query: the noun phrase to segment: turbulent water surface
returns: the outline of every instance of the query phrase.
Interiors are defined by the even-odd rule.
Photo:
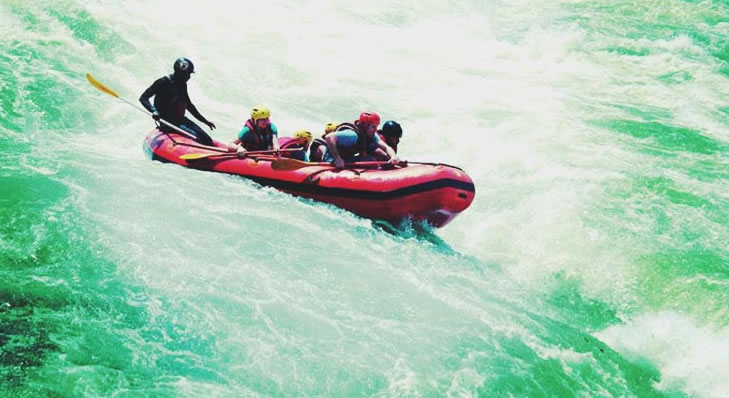
[[[469,396],[502,397],[729,397],[729,64],[729,4],[720,0],[390,1],[149,2],[1,0],[0,13],[0,397]],[[169,72],[174,58],[190,56],[197,68],[189,84],[191,96],[201,113],[218,125],[213,137],[231,141],[254,105],[267,104],[283,136],[303,127],[319,132],[328,121],[352,120],[362,109],[374,110],[403,124],[402,158],[456,164],[472,175],[478,193],[472,206],[449,225],[432,233],[389,233],[345,211],[294,197],[233,177],[148,161],[140,146],[152,123],[150,118],[90,86],[83,76],[87,71],[133,102],[153,80]]]

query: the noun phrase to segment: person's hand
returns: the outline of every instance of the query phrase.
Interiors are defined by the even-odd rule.
[[[241,145],[240,145],[236,147],[237,156],[240,158],[244,158],[246,155],[247,150]]]
[[[345,163],[343,159],[339,158],[340,159],[334,159],[334,164],[338,169],[342,169],[345,167]]]
[[[160,121],[161,116],[160,115],[158,111],[154,111],[152,114],[152,118],[156,121]]]
[[[216,127],[216,125],[212,122],[209,121],[207,122],[206,123],[211,130],[214,130]]]
[[[402,162],[401,161],[397,156],[392,156],[388,161],[389,164],[394,165],[398,165]]]

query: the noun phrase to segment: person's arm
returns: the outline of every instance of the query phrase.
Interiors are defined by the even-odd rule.
[[[385,140],[380,140],[378,143],[378,147],[377,149],[384,151],[387,155],[389,159],[387,163],[394,164],[398,164],[400,161],[396,154],[396,152],[388,145],[383,141]]]
[[[248,134],[250,130],[247,126],[244,126],[238,134],[237,139],[231,142],[228,147],[228,150],[232,152],[234,151],[240,154],[244,155],[247,151],[245,145],[246,147],[245,138],[246,134]]]
[[[344,168],[345,163],[338,151],[337,146],[337,133],[333,134],[329,134],[324,137],[327,147],[329,153],[333,157],[335,166],[338,168]]]
[[[376,148],[374,152],[375,156],[376,159],[381,160],[387,160],[389,159],[389,155],[382,149],[378,146],[378,148]]]
[[[271,126],[272,134],[272,144],[273,150],[278,151],[280,148],[280,144],[279,142],[277,132],[278,134],[277,127],[272,122]]]
[[[203,116],[200,113],[195,106],[191,101],[188,93],[185,93],[185,94],[187,98],[187,108],[194,117],[203,123],[207,125],[212,131],[216,128],[215,124],[209,121]]]
[[[238,148],[242,148],[244,149],[241,144],[242,144],[242,140],[240,139],[235,139],[233,142],[232,140],[228,146],[228,150],[232,152],[241,150]]]
[[[150,98],[156,94],[158,90],[160,83],[161,78],[154,82],[143,92],[139,98],[140,103],[150,112],[155,120],[159,120],[160,116],[157,110],[150,101]]]

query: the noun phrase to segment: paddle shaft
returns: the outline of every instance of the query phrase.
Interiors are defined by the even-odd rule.
[[[447,164],[441,163],[426,162],[408,161],[404,161],[407,163],[411,164],[424,165],[439,166],[443,166],[457,169],[463,171],[463,169],[459,167]]]
[[[345,168],[368,167],[372,167],[383,166],[389,164],[389,161],[360,161],[358,162],[353,162],[345,163]],[[337,167],[330,163],[322,162],[318,162],[316,163],[311,163],[311,165]]]
[[[234,157],[240,155],[236,152],[228,152],[224,153],[194,153],[184,154],[180,156],[181,159],[186,160],[193,160],[204,159],[212,157]],[[253,155],[272,154],[281,153],[285,153],[299,151],[302,149],[294,149],[292,148],[290,149],[269,150],[253,151],[246,151],[245,156]]]
[[[273,160],[272,168],[278,170],[297,170],[306,167],[318,166],[335,168],[334,164],[323,162],[313,162],[313,163],[301,161],[296,159],[284,158]],[[364,161],[358,162],[345,163],[345,168],[370,167],[376,167],[390,164],[386,161]]]
[[[122,97],[117,93],[97,80],[87,73],[86,78],[93,86],[101,91],[114,97],[142,112],[149,116],[153,115],[148,110]],[[185,136],[194,140],[198,140],[195,136],[170,123],[164,119],[160,118],[159,122],[173,129],[177,132]],[[200,145],[200,147],[210,150],[227,153],[227,150],[215,147],[204,146]],[[177,142],[168,134],[173,143],[177,144]],[[162,131],[166,134],[168,133]]]

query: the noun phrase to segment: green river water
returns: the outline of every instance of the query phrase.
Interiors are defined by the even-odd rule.
[[[0,0],[0,397],[713,397],[729,395],[729,2],[713,0],[397,1],[225,2]],[[328,121],[352,120],[361,110],[371,109],[404,125],[401,158],[455,164],[468,172],[477,187],[473,205],[446,227],[430,233],[389,233],[346,211],[290,196],[240,179],[149,161],[140,146],[153,120],[89,86],[83,75],[90,73],[132,102],[181,55],[193,59],[197,72],[189,83],[190,94],[201,113],[218,125],[212,137],[232,141],[254,105],[267,104],[283,136],[303,127],[319,132]]]

